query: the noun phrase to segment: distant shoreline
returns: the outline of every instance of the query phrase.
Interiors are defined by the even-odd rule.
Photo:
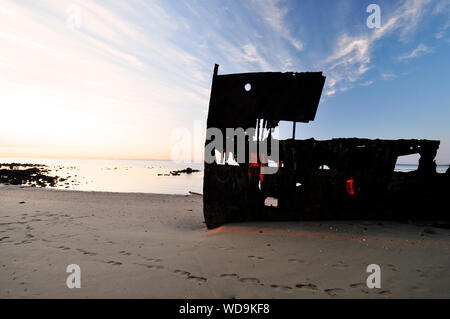
[[[73,160],[8,159],[0,158],[0,183],[4,184],[41,187],[39,186],[53,187],[59,189],[65,189],[85,191],[97,191],[130,193],[186,194],[190,191],[201,192],[203,188],[203,164],[194,164],[176,163],[169,161],[135,161]]]

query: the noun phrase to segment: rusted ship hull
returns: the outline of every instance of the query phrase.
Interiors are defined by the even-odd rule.
[[[419,148],[429,149],[421,158],[426,158],[429,153],[433,154],[439,145],[439,141],[413,140],[397,140],[336,139],[326,141],[306,140],[291,140],[281,141],[281,154],[283,165],[276,174],[266,175],[260,184],[260,167],[252,167],[212,164],[205,164],[204,185],[204,215],[208,227],[213,228],[229,222],[264,220],[370,219],[389,220],[421,219],[428,220],[449,220],[449,214],[445,206],[450,187],[449,174],[436,174],[431,154],[430,161],[421,161],[417,171],[405,172],[393,171],[398,156],[406,155]],[[276,206],[267,202],[268,198],[276,199]],[[304,155],[292,158],[292,153]],[[249,168],[252,174],[249,179]]]
[[[450,174],[437,174],[434,160],[440,142],[427,140],[389,140],[348,138],[319,141],[313,139],[303,140],[288,139],[278,141],[279,148],[278,171],[274,174],[262,174],[262,163],[252,164],[248,155],[245,162],[233,165],[205,162],[203,194],[205,223],[209,229],[230,222],[261,220],[377,219],[402,220],[408,219],[449,220],[448,210],[444,209],[450,189]],[[227,139],[234,140],[235,136],[227,135],[226,128],[249,127],[261,121],[270,129],[276,126],[280,120],[307,122],[314,119],[325,79],[321,73],[273,73],[226,75],[217,75],[217,65],[213,79],[207,127],[219,128],[223,132],[224,146]],[[393,171],[398,157],[412,154],[421,154],[417,171],[405,173]],[[255,90],[251,96],[242,90],[246,82],[251,82]],[[227,157],[230,150],[215,150]],[[282,103],[286,108],[272,107]],[[283,85],[270,85],[275,82]]]

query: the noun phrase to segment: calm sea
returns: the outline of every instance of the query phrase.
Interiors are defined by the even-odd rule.
[[[43,164],[48,165],[52,175],[57,175],[64,178],[69,178],[69,184],[64,183],[54,187],[60,189],[90,191],[125,192],[157,193],[168,194],[188,194],[190,190],[193,192],[202,193],[203,177],[203,163],[176,163],[172,161],[132,160],[96,160],[60,159],[0,158],[0,163],[20,163]],[[200,172],[189,174],[182,174],[179,176],[167,176],[170,171],[184,169],[188,167],[200,170]],[[396,166],[396,171],[408,172],[417,169],[417,165],[400,164]],[[445,172],[449,165],[444,166],[438,166],[437,171],[441,173]]]
[[[404,172],[408,172],[412,171],[417,170],[418,166],[419,165],[403,164],[397,164],[395,168],[395,171]],[[437,172],[440,173],[445,173],[449,166],[450,165],[438,165],[436,169]]]
[[[51,175],[55,175],[65,178],[69,178],[69,184],[59,185],[53,188],[60,189],[90,191],[125,192],[155,193],[170,194],[188,194],[190,191],[199,193],[203,193],[202,187],[203,183],[203,163],[176,163],[172,161],[132,160],[84,160],[76,159],[0,158],[0,163],[19,163],[42,164],[48,165]],[[175,176],[170,175],[170,171],[184,169],[188,167],[200,170],[200,172]]]

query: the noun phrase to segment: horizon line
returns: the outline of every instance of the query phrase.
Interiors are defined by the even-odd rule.
[[[189,161],[180,161],[169,159],[161,159],[139,158],[115,158],[93,157],[40,157],[26,156],[22,157],[0,156],[0,159],[51,159],[58,160],[56,159],[67,160],[117,160],[124,161],[128,160],[151,161],[170,161],[184,163],[201,163],[205,161],[200,161],[191,160]],[[418,165],[418,163],[396,163],[395,165]],[[436,163],[437,166],[450,166],[450,163]]]

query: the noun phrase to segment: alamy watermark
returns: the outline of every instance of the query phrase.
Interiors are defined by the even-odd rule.
[[[80,5],[74,4],[70,4],[72,5],[69,5],[66,11],[68,15],[67,14],[66,25],[67,27],[72,30],[81,28],[82,20],[82,11]]]
[[[72,273],[67,277],[66,281],[66,284],[69,289],[77,288],[81,288],[81,269],[79,265],[75,264],[71,264],[67,266],[66,271],[68,273]]]
[[[368,277],[366,281],[366,283],[367,287],[371,289],[376,288],[381,288],[381,269],[379,265],[375,264],[371,264],[367,266],[366,271],[366,272],[371,273]]]
[[[371,29],[376,28],[381,28],[381,9],[379,5],[375,4],[370,4],[366,9],[366,13],[371,13],[368,17],[366,21],[366,23],[367,27]]]
[[[200,121],[195,121],[193,133],[188,128],[177,128],[172,131],[172,140],[176,141],[172,148],[171,157],[171,161],[188,163],[194,161],[198,162],[202,160],[206,163],[229,164],[233,165],[244,164],[253,164],[252,166],[258,165],[261,170],[261,174],[274,174],[278,171],[279,163],[279,148],[278,131],[275,129],[259,128],[251,127],[246,129],[242,128],[226,128],[222,129],[211,127],[206,129],[206,134],[201,133],[205,131]]]

